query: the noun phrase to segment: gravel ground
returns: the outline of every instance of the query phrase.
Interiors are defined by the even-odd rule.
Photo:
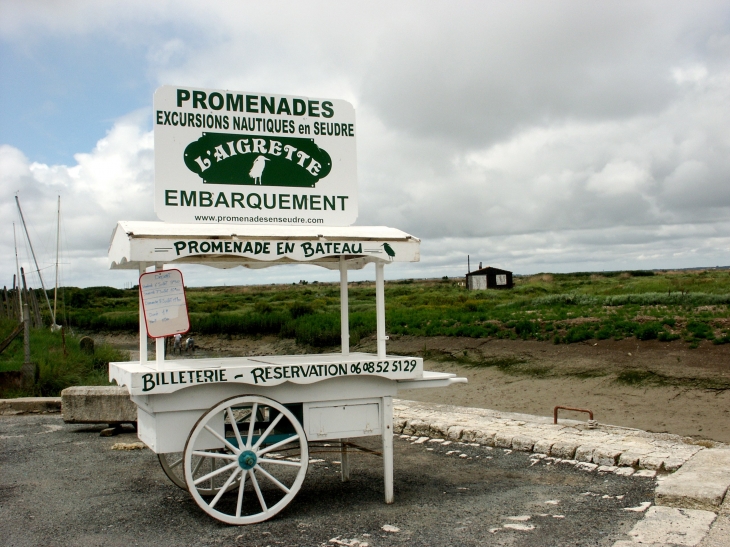
[[[0,543],[10,546],[102,545],[229,546],[303,546],[340,545],[379,547],[397,545],[449,546],[494,545],[527,546],[610,546],[628,532],[644,513],[623,510],[653,500],[654,480],[584,472],[567,465],[540,463],[532,465],[529,454],[461,444],[415,443],[395,438],[395,504],[388,506],[382,502],[382,462],[372,455],[355,455],[351,457],[352,481],[343,484],[339,479],[338,453],[315,454],[302,490],[284,511],[270,521],[247,527],[229,527],[211,519],[183,492],[166,479],[153,453],[147,449],[127,451],[111,450],[113,444],[137,441],[134,432],[107,439],[97,435],[100,428],[65,424],[57,416],[18,416],[0,418]],[[377,449],[378,437],[362,443]],[[383,531],[386,524],[399,531]]]

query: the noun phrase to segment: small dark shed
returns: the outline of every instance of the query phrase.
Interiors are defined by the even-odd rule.
[[[509,289],[513,288],[513,283],[512,272],[492,267],[485,267],[469,273],[466,276],[466,285],[467,289],[472,290],[501,289]]]

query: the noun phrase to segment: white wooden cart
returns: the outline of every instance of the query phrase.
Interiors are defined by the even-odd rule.
[[[177,225],[155,222],[119,222],[114,232],[109,253],[112,269],[161,270],[167,265],[190,263],[225,268],[239,266],[259,268],[288,263],[309,263],[340,271],[342,352],[334,354],[197,359],[164,359],[163,340],[157,339],[156,361],[147,361],[147,326],[140,312],[140,362],[110,363],[110,379],[128,388],[133,402],[138,406],[138,437],[158,455],[164,471],[176,485],[187,490],[207,514],[221,521],[236,525],[260,522],[277,514],[295,497],[305,477],[311,452],[334,444],[341,453],[342,479],[349,480],[348,449],[354,446],[349,439],[381,435],[386,503],[393,503],[393,398],[399,389],[442,387],[467,381],[450,374],[424,371],[422,358],[386,354],[384,287],[384,265],[396,261],[418,261],[420,240],[401,231],[384,227],[319,227],[212,225]],[[377,354],[349,352],[347,269],[361,269],[372,262],[376,268]]]

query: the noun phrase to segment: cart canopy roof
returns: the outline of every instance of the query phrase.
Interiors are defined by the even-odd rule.
[[[331,269],[338,269],[341,257],[345,260],[348,269],[359,269],[372,262],[416,262],[420,260],[420,240],[398,229],[381,226],[351,226],[345,227],[213,224],[174,224],[159,222],[120,221],[113,231],[109,251],[110,269],[133,269],[154,264],[201,264],[221,268],[237,267],[260,268],[289,263],[306,263],[319,265]]]

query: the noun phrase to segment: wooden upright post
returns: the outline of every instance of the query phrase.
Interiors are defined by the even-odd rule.
[[[156,366],[157,370],[164,370],[165,350],[165,345],[166,337],[156,338]],[[156,263],[155,268],[156,271],[164,271],[164,264]]]
[[[341,318],[341,351],[344,356],[349,355],[349,314],[348,291],[348,280],[347,265],[345,261],[344,256],[340,256],[339,261],[340,278]]]
[[[393,414],[392,397],[387,396],[382,398],[382,448],[384,468],[384,496],[386,505],[394,503],[394,489],[393,482],[394,478],[393,463]]]
[[[349,453],[347,445],[347,439],[340,439],[341,463],[341,478],[342,482],[348,482],[350,479],[350,462]]]
[[[147,339],[147,331],[143,307],[141,291],[141,287],[140,286],[139,291],[139,340],[140,362],[141,365],[146,365],[148,360]],[[143,262],[139,262],[139,274],[140,276],[145,273],[147,264]]]
[[[376,273],[376,312],[377,334],[377,355],[380,360],[386,358],[386,340],[388,339],[385,333],[385,310],[384,287],[384,263],[377,262],[375,265]]]

